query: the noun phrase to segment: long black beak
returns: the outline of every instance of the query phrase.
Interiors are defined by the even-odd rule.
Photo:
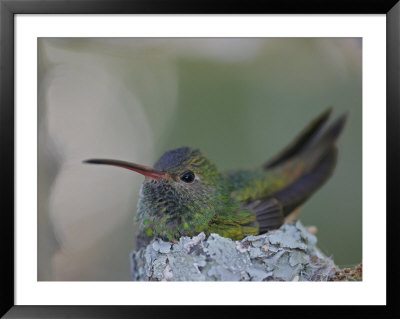
[[[120,167],[134,171],[143,175],[146,176],[156,179],[165,178],[165,173],[154,169],[150,167],[125,161],[108,159],[88,159],[90,160],[85,160],[84,163],[95,164],[99,164],[110,165]]]

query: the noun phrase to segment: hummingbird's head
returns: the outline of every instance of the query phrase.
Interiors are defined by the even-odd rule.
[[[152,167],[145,166],[128,162],[112,160],[89,160],[88,163],[114,165],[135,171],[145,176],[140,192],[137,217],[142,232],[149,236],[156,235],[163,238],[178,238],[184,235],[191,236],[205,229],[219,207],[226,205],[226,201],[230,198],[223,177],[212,162],[202,155],[199,150],[186,147],[182,147],[165,152]]]
[[[174,181],[178,187],[183,187],[189,191],[200,185],[208,185],[216,183],[220,174],[219,173],[215,165],[204,156],[201,153],[198,149],[194,149],[187,147],[182,147],[177,149],[169,150],[163,154],[154,165],[154,169],[163,173],[164,174],[164,179]]]

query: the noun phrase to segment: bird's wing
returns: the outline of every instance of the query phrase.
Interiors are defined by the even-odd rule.
[[[302,204],[330,177],[334,169],[336,163],[337,153],[336,147],[332,147],[328,153],[315,166],[312,171],[306,173],[289,185],[265,198],[259,199],[249,203],[244,204],[243,208],[251,210],[255,212],[259,228],[259,233],[263,233],[269,230],[277,228],[283,224],[285,217]]]
[[[286,168],[294,163],[303,163],[303,167],[295,178],[281,188],[274,191],[261,198],[255,198],[255,202],[244,202],[243,207],[255,211],[260,230],[262,232],[278,227],[283,223],[285,217],[307,200],[314,192],[322,186],[331,175],[336,165],[337,157],[337,149],[335,143],[341,133],[347,118],[346,114],[340,117],[331,125],[326,129],[321,131],[320,124],[316,125],[312,125],[313,129],[307,131],[314,131],[310,136],[307,143],[301,142],[301,147],[291,146],[292,150],[297,149],[297,152],[289,152],[285,154],[293,153],[289,156],[282,156],[280,161],[275,161],[274,165],[267,167],[272,171],[282,171],[282,177],[285,173]],[[321,117],[319,121],[314,122],[323,123],[326,115]],[[302,142],[306,139],[300,138]]]

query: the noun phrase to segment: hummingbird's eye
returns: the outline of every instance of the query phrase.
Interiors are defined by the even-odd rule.
[[[193,182],[195,178],[195,174],[191,171],[189,171],[185,173],[179,178],[184,182],[187,183],[191,183]]]

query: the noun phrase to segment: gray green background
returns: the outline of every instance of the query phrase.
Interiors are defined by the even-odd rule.
[[[123,159],[151,166],[167,149],[183,146],[197,147],[222,170],[259,165],[286,145],[314,118],[331,105],[334,117],[349,111],[349,120],[339,142],[339,161],[333,176],[304,206],[299,217],[304,225],[315,225],[318,229],[318,246],[340,266],[355,265],[362,261],[362,44],[359,38],[105,38],[39,38],[38,43],[38,133],[39,139],[38,172],[38,280],[112,280],[130,280],[129,253],[134,247],[136,227],[134,220],[139,189],[143,176],[117,168],[82,164],[82,160],[97,157]]]

